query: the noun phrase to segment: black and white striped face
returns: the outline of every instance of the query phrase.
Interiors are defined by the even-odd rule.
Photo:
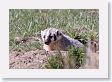
[[[43,30],[45,31],[41,31],[41,36],[43,41],[46,45],[50,45],[49,44],[59,40],[62,38],[62,34],[58,29],[52,28],[48,28],[48,29]]]

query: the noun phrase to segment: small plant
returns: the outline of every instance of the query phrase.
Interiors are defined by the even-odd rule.
[[[70,46],[68,49],[68,54],[69,60],[65,60],[68,62],[69,62],[69,68],[72,69],[76,68],[77,69],[82,65],[83,65],[85,58],[85,48],[75,48],[74,46]],[[61,52],[57,53],[59,54],[53,55],[49,58],[48,57],[48,61],[44,66],[45,68],[50,69],[63,69],[64,67],[64,63],[63,58]]]
[[[46,63],[44,67],[48,69],[63,69],[63,61],[62,57],[58,54],[54,55],[56,56],[52,56],[48,59],[48,63],[47,64]]]
[[[78,68],[83,64],[85,57],[85,48],[75,48],[74,46],[70,46],[68,50],[69,58],[70,69],[71,68]]]

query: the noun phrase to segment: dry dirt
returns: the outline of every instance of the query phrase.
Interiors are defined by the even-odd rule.
[[[24,51],[18,52],[16,51],[10,52],[9,59],[10,57],[9,61],[10,59],[9,64],[9,68],[12,69],[43,69],[45,64],[47,63],[47,60],[50,56],[55,55],[56,55],[57,52],[55,51],[47,52],[44,50],[35,50],[37,51],[33,51],[25,52]],[[63,57],[65,53],[66,55],[66,51],[62,51],[61,53],[63,54]]]
[[[37,51],[33,51],[25,52],[24,51],[18,52],[16,51],[10,52],[9,58],[10,58],[9,64],[9,68],[12,69],[43,69],[45,64],[47,63],[47,59],[51,56],[53,55],[51,54],[56,55],[57,52],[53,51],[49,52],[47,52],[44,50],[35,50]],[[88,55],[87,56],[86,61],[84,65],[81,67],[79,68],[82,69],[95,69],[99,68],[99,54],[97,53],[92,53]],[[67,57],[68,55],[66,51],[61,51],[64,63],[64,67],[65,69],[69,69],[70,67],[68,61],[68,57]]]

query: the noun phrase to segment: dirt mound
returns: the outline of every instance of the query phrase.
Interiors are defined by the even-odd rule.
[[[35,69],[42,68],[42,65],[47,61],[47,57],[48,57],[45,51],[44,50],[40,50],[38,51],[37,49],[36,51],[32,51],[26,52],[22,51],[24,52],[19,52],[15,51],[11,52],[10,53],[9,59],[10,58],[9,64],[10,62],[10,67],[8,68],[13,69]]]
[[[57,52],[55,51],[47,52],[44,50],[37,50],[35,51],[23,52],[25,51],[18,52],[16,51],[10,52],[9,58],[10,58],[9,64],[10,62],[9,67],[11,69],[41,69],[45,67],[43,66],[47,63],[47,59],[53,55],[56,55]],[[61,53],[63,54],[64,52],[66,55],[66,51],[62,51]]]
[[[27,51],[29,52],[21,51],[14,51],[10,52],[9,59],[10,57],[9,64],[9,68],[12,69],[42,69],[46,68],[44,66],[47,62],[48,58],[54,55],[57,55],[57,52],[55,51],[47,52],[44,50],[38,50],[34,51]],[[88,55],[85,63],[82,67],[79,68],[81,69],[97,69],[99,66],[99,54],[97,53],[92,53]],[[69,61],[67,51],[61,51],[61,52],[63,59],[64,69],[70,69]],[[73,62],[72,64],[74,64]]]

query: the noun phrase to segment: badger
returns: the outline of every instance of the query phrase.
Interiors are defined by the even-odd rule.
[[[42,31],[41,32],[41,36],[43,43],[43,49],[45,49],[47,51],[59,50],[66,51],[68,50],[68,47],[72,45],[77,48],[82,48],[84,45],[82,43],[75,39],[73,39],[70,37],[66,35],[57,29],[55,28],[48,28]]]

